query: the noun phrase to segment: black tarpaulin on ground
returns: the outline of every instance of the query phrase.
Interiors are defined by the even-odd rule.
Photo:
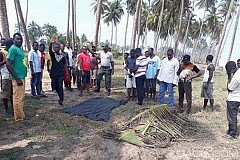
[[[98,121],[108,121],[110,118],[110,114],[111,110],[116,108],[120,106],[121,105],[125,104],[128,102],[125,100],[118,100],[110,98],[96,97],[98,98],[93,98],[76,105],[73,106],[73,107],[61,109],[62,112],[74,115],[84,116],[93,120]]]

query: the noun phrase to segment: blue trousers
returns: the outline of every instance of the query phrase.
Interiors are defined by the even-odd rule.
[[[40,95],[41,93],[41,85],[40,87],[41,83],[41,72],[36,72],[38,73],[32,74],[31,83],[31,92],[33,96]],[[37,90],[37,94],[36,92]]]
[[[160,89],[159,94],[160,100],[160,104],[164,104],[165,102],[165,92],[168,91],[169,99],[168,104],[171,108],[173,106],[174,102],[174,98],[173,85],[172,83],[168,83],[161,81],[160,84]]]

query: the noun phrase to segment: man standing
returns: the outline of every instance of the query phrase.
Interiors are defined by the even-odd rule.
[[[130,57],[127,58],[126,65],[127,75],[126,83],[127,93],[127,97],[129,101],[130,99],[131,94],[132,96],[132,100],[134,100],[136,93],[135,95],[136,91],[136,81],[135,76],[133,72],[134,67],[135,69],[136,61],[136,52],[133,48],[130,52]]]
[[[83,89],[86,87],[88,93],[90,96],[90,89],[89,91],[90,83],[90,78],[91,62],[91,58],[87,51],[88,50],[86,46],[85,45],[82,49],[82,54],[81,52],[78,58],[78,60],[81,70],[82,74],[81,72],[82,78],[82,83],[79,96],[81,97],[83,92]]]
[[[64,67],[66,67],[66,60],[64,56],[60,53],[60,46],[57,42],[56,44],[56,37],[52,37],[51,44],[50,42],[49,49],[49,53],[51,57],[52,65],[50,72],[51,79],[55,89],[58,94],[59,98],[58,102],[61,106],[64,99],[63,87],[64,71]]]
[[[41,94],[44,95],[44,93],[42,85],[43,74],[45,63],[46,54],[45,51],[45,46],[42,42],[39,46],[39,50],[41,59],[41,69],[42,69],[40,82],[40,86]]]
[[[182,63],[178,71],[177,70],[177,75],[179,75],[179,81],[178,85],[179,95],[179,106],[180,110],[183,110],[183,107],[184,95],[186,92],[187,107],[185,111],[184,112],[185,115],[187,115],[190,113],[192,104],[192,79],[196,78],[202,75],[201,74],[201,73],[197,66],[190,62],[190,55],[184,55],[183,58]],[[193,71],[197,73],[197,75],[193,75]]]
[[[109,96],[111,91],[111,75],[115,74],[114,73],[114,62],[113,55],[109,50],[107,45],[105,45],[103,49],[103,51],[101,51],[99,56],[96,58],[100,59],[101,63],[101,66],[99,72],[97,76],[97,86],[95,90],[93,91],[98,92],[100,92],[100,87],[101,81],[103,77],[104,74],[105,76],[105,86],[107,91],[107,95]],[[112,67],[112,71],[110,70],[111,68],[109,67]]]
[[[96,55],[97,54],[96,51],[96,47],[94,46],[92,46],[92,51],[89,51],[92,53],[91,64],[91,86],[92,86],[96,87],[97,79],[98,65],[98,61]]]
[[[70,43],[68,42],[67,41],[66,46],[64,49],[64,53],[65,51],[68,55],[68,64],[69,74],[70,76],[73,74],[71,74],[73,66],[73,52],[70,46]],[[71,85],[71,81],[70,83],[67,83],[67,87],[69,91],[72,91]],[[71,76],[70,78],[72,78]]]
[[[24,105],[25,89],[25,78],[27,75],[27,60],[23,51],[21,48],[23,40],[21,34],[19,33],[15,33],[13,36],[14,43],[10,48],[7,57],[7,65],[6,63],[7,68],[11,74],[12,75],[13,95],[13,99],[14,117],[15,121],[22,121],[25,117],[24,111],[23,109]]]
[[[213,56],[212,55],[208,55],[206,58],[206,61],[207,65],[205,69],[203,80],[203,83],[201,93],[201,97],[205,98],[204,99],[204,102],[203,109],[207,109],[206,108],[208,101],[209,99],[210,101],[210,106],[213,112],[214,107],[213,109],[214,102],[213,93],[213,79],[215,68],[215,67],[212,62],[213,58]]]
[[[230,136],[227,138],[237,138],[237,117],[238,111],[240,104],[240,70],[238,69],[237,68],[236,64],[234,61],[230,61],[226,64],[225,68],[227,72],[228,78],[228,88],[227,107],[227,115],[228,125],[228,129],[227,134]]]
[[[169,107],[173,107],[174,103],[174,94],[173,87],[177,85],[178,79],[177,72],[179,68],[179,63],[177,59],[172,56],[174,56],[174,52],[173,49],[168,49],[167,54],[167,58],[164,58],[162,61],[161,67],[157,78],[159,80],[160,84],[159,83],[160,89],[159,94],[160,100],[160,104],[164,104],[165,102],[165,94],[167,90],[168,92],[168,97],[169,95],[168,103]]]
[[[156,79],[160,69],[160,58],[153,53],[154,51],[154,49],[149,47],[148,52],[149,57],[147,59],[148,64],[146,72],[146,96],[147,100],[149,97],[149,93],[151,93],[150,96],[151,99],[152,97],[155,102],[156,98]]]
[[[5,49],[2,49],[0,52],[0,63],[2,79],[2,93],[3,99],[2,97],[3,104],[5,108],[5,110],[8,115],[12,115],[12,109],[9,108],[9,100],[13,105],[12,88],[12,82],[10,78],[10,75],[8,69],[7,69],[5,64],[6,64],[8,52],[9,48],[13,45],[13,40],[11,39],[7,39],[4,41],[5,47]]]
[[[138,100],[137,104],[140,105],[144,104],[143,103],[144,95],[144,84],[146,77],[147,62],[146,57],[142,55],[141,50],[140,48],[136,48],[136,54],[137,60],[136,58],[136,63],[135,68],[130,72],[135,72],[136,83],[137,93]]]
[[[41,91],[40,85],[41,79],[41,71],[42,73],[41,64],[41,58],[39,54],[38,53],[38,44],[37,42],[33,42],[33,46],[32,44],[33,49],[29,54],[29,59],[31,74],[31,93],[33,98],[36,99],[40,99]],[[37,89],[37,94],[36,92]]]

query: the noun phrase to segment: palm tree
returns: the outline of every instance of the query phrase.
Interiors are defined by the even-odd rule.
[[[20,20],[22,26],[25,39],[25,41],[27,48],[28,53],[31,49],[31,47],[28,34],[25,22],[23,16],[21,6],[19,0],[15,0],[17,9],[18,11],[19,16]]]
[[[38,41],[40,37],[41,38],[43,35],[43,33],[41,27],[35,22],[33,21],[29,23],[28,27],[28,31],[29,37],[31,42]]]
[[[0,0],[0,12],[1,24],[2,32],[1,30],[2,35],[4,38],[8,38],[10,37],[9,26],[7,13],[6,0]]]
[[[109,2],[109,6],[103,16],[104,20],[104,21],[108,26],[110,22],[112,25],[111,43],[112,46],[113,34],[113,29],[115,25],[116,29],[116,45],[117,43],[117,24],[120,23],[121,17],[123,16],[124,12],[123,7],[121,1],[122,0],[116,0],[113,2]]]
[[[226,60],[230,61],[232,55],[234,43],[235,43],[235,39],[237,31],[239,21],[240,15],[240,7],[238,7],[238,11],[235,24],[233,34],[231,45],[230,50],[228,57],[228,59]]]
[[[76,30],[75,24],[76,26],[75,22],[76,12],[75,13],[76,0],[72,0],[72,45],[74,49],[76,37],[76,31],[75,28]]]
[[[221,54],[220,49],[221,51],[222,42],[223,42],[226,31],[227,26],[228,22],[229,19],[231,15],[232,9],[234,6],[235,0],[231,0],[231,3],[230,3],[228,11],[226,17],[224,21],[224,23],[220,38],[219,42],[217,46],[217,48],[215,54],[216,59],[215,60],[215,66],[219,64],[219,59],[220,61]]]
[[[49,23],[45,24],[44,25],[42,28],[44,36],[46,36],[47,40],[48,44],[49,43],[52,36],[54,35],[58,35],[58,32],[57,27],[54,26],[49,24]]]

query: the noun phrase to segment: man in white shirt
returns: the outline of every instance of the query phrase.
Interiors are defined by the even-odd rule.
[[[230,61],[226,64],[225,68],[227,72],[228,78],[228,88],[227,107],[227,115],[228,125],[228,129],[227,133],[229,137],[227,138],[237,138],[237,117],[238,111],[240,104],[240,70],[236,68],[238,67],[234,61]]]
[[[107,45],[106,44],[103,48],[103,49],[97,57],[101,62],[101,66],[99,70],[99,72],[97,76],[97,86],[95,90],[93,91],[98,92],[100,92],[100,87],[101,81],[103,77],[104,74],[105,76],[105,85],[107,92],[108,97],[110,95],[111,87],[111,75],[115,74],[114,73],[114,60],[113,55],[110,51],[109,53],[109,49]],[[112,68],[112,72],[111,70]]]
[[[68,42],[66,42],[66,45],[64,49],[64,52],[67,53],[68,57],[68,62],[69,74],[72,80],[72,76],[73,62],[73,51],[70,47],[70,43]],[[66,85],[67,89],[70,91],[72,91],[71,85],[71,81],[70,83]]]
[[[174,56],[174,52],[173,49],[168,49],[167,53],[167,57],[162,60],[162,64],[158,75],[157,78],[160,83],[160,90],[159,94],[160,98],[160,104],[164,104],[165,102],[165,92],[168,91],[168,94],[169,98],[168,103],[169,107],[173,107],[174,103],[174,94],[173,87],[177,85],[178,81],[177,70],[178,72],[179,67],[179,63],[177,59],[172,56]]]

